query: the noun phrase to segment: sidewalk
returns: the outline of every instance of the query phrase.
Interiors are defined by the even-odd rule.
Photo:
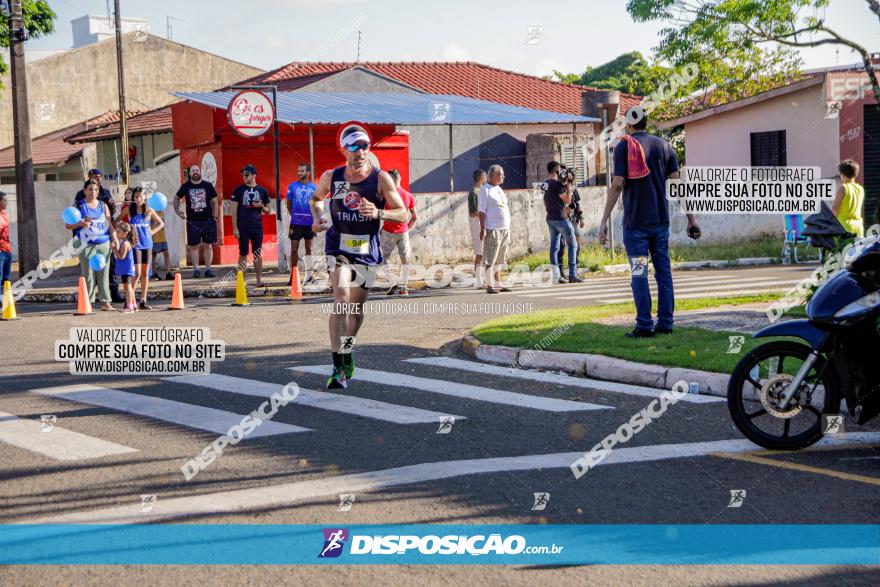
[[[524,368],[548,371],[559,371],[576,376],[669,390],[677,381],[684,380],[688,382],[692,393],[726,397],[729,374],[637,362],[595,354],[549,351],[483,344],[473,336],[467,335],[461,341],[462,352],[480,361],[508,366],[512,368]],[[748,336],[768,325],[765,304],[753,304],[676,312],[676,327],[687,326],[705,329],[740,332]],[[598,323],[620,325],[632,323],[633,316],[626,315],[594,320]],[[792,318],[782,317],[782,321]]]

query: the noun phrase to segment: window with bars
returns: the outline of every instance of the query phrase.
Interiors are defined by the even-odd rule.
[[[786,130],[780,130],[778,131],[771,131],[751,133],[751,166],[787,166],[786,151]]]

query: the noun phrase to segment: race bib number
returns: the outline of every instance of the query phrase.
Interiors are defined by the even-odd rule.
[[[369,235],[353,235],[342,233],[340,236],[340,247],[343,251],[354,254],[365,254],[369,253],[369,249],[370,239]]]

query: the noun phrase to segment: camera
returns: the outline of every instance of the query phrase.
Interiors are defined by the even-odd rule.
[[[576,173],[574,169],[570,169],[565,167],[561,167],[558,173],[559,177],[558,181],[564,184],[574,184],[576,180]]]

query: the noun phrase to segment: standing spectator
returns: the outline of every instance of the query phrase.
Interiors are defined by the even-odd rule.
[[[859,164],[850,158],[841,162],[838,167],[840,175],[840,184],[835,198],[832,203],[831,209],[842,226],[849,232],[859,237],[864,237],[864,229],[862,213],[865,193],[863,186],[855,181],[860,169]]]
[[[408,265],[411,252],[411,246],[409,236],[409,231],[415,223],[417,218],[416,211],[416,204],[412,194],[400,186],[401,180],[401,175],[398,169],[393,169],[388,172],[404,204],[404,208],[408,211],[409,217],[408,222],[398,222],[390,220],[384,220],[380,234],[380,246],[384,263],[387,265],[387,260],[396,247],[401,261],[400,283],[393,284],[386,294],[391,295],[399,289],[400,295],[405,296],[409,295],[408,288]]]
[[[118,219],[128,222],[136,238],[132,239],[133,254],[136,273],[132,287],[136,289],[139,281],[141,289],[141,298],[139,309],[148,310],[153,309],[148,305],[149,271],[153,245],[153,234],[164,227],[164,222],[155,211],[151,209],[147,203],[145,194],[142,187],[138,186],[133,189],[132,197],[133,201],[128,208],[123,210]]]
[[[193,278],[200,278],[202,274],[198,264],[200,251],[204,258],[205,277],[215,277],[212,268],[213,246],[217,241],[217,221],[219,217],[219,209],[216,190],[212,184],[202,178],[200,167],[193,164],[189,169],[189,179],[181,185],[176,194],[174,208],[177,215],[186,221],[187,245],[190,261],[193,267]],[[186,198],[186,215],[180,211],[180,201]]]
[[[97,182],[99,189],[98,200],[104,203],[108,206],[112,219],[116,216],[117,211],[116,209],[117,205],[110,191],[102,185],[103,175],[102,170],[95,168],[88,170],[88,179]],[[111,255],[110,258],[109,281],[110,292],[112,301],[117,302],[121,302],[124,298],[119,292],[119,285],[115,273],[115,256]],[[85,199],[85,190],[80,190],[75,194],[74,207],[79,207],[78,204]],[[130,191],[130,187],[126,191],[127,196]]]
[[[483,257],[483,244],[481,236],[481,228],[478,210],[478,200],[480,191],[482,187],[486,182],[486,173],[483,169],[478,169],[473,172],[473,178],[474,182],[472,187],[468,194],[468,202],[469,224],[473,254],[474,254],[474,264],[475,288],[483,288],[483,269],[482,265]]]
[[[488,183],[482,186],[478,200],[478,210],[480,226],[480,237],[483,242],[483,263],[487,270],[487,293],[494,294],[512,291],[506,287],[501,287],[500,280],[500,273],[501,265],[505,264],[510,240],[510,214],[507,196],[501,187],[504,179],[504,172],[502,167],[496,164],[491,166],[488,171]]]
[[[119,245],[115,231],[111,231],[112,215],[109,205],[99,200],[100,185],[97,181],[90,179],[85,182],[83,190],[85,197],[76,206],[83,218],[76,224],[66,224],[67,230],[74,230],[76,237],[79,241],[76,245],[84,244],[79,256],[81,273],[86,279],[88,293],[91,303],[95,301],[96,291],[102,304],[101,309],[105,311],[116,311],[112,305],[109,284],[110,262],[109,264],[111,241],[115,250]],[[105,259],[104,267],[99,271],[94,271],[90,265],[90,258],[96,255]]]
[[[242,271],[246,271],[249,246],[253,256],[253,264],[256,275],[256,287],[264,286],[262,279],[262,248],[263,236],[262,215],[269,213],[270,198],[267,190],[263,187],[256,184],[256,167],[248,163],[241,171],[245,183],[235,188],[231,199],[232,205],[233,234],[239,241],[239,267]]]
[[[152,278],[157,280],[161,279],[156,268],[156,261],[159,254],[163,254],[163,266],[166,272],[166,280],[172,280],[170,260],[170,256],[164,224],[164,211],[156,213],[164,225],[153,235],[152,261],[151,265],[152,269]]]
[[[571,283],[578,283],[584,281],[577,276],[578,253],[577,234],[568,214],[572,200],[571,183],[563,183],[559,181],[559,173],[564,167],[556,161],[552,161],[547,164],[548,176],[545,186],[543,197],[546,214],[546,220],[550,233],[550,263],[557,268],[558,274],[554,276],[559,284],[565,280],[562,267],[563,251],[560,245],[562,240],[568,250],[568,263],[569,267],[567,281]]]
[[[10,219],[7,211],[8,205],[8,200],[5,192],[0,191],[0,290],[1,292],[5,281],[10,280],[12,257],[12,253],[10,227]]]
[[[112,251],[117,260],[115,272],[122,283],[125,293],[125,300],[124,313],[132,313],[138,311],[134,286],[134,281],[136,273],[134,254],[134,248],[137,244],[137,235],[128,222],[118,220],[116,227],[117,242]]]
[[[291,241],[291,269],[298,266],[299,260],[299,248],[300,240],[304,240],[305,252],[305,261],[304,265],[305,275],[303,285],[310,284],[313,278],[309,264],[312,253],[312,244],[315,234],[312,229],[313,221],[310,208],[310,200],[317,186],[308,179],[312,168],[309,163],[300,163],[297,170],[298,181],[290,183],[287,193],[287,207],[290,214],[290,222],[289,237]]]
[[[614,148],[614,174],[600,226],[599,241],[603,245],[607,242],[608,224],[613,209],[622,192],[624,209],[623,238],[632,273],[631,285],[637,312],[636,328],[625,336],[636,338],[672,333],[674,302],[673,282],[668,252],[669,216],[666,195],[666,179],[679,177],[679,169],[674,149],[667,141],[646,132],[647,116],[639,106],[627,112],[627,120],[638,120],[635,124],[626,124],[626,134]],[[648,279],[647,259],[649,254],[654,268],[658,294],[657,324],[655,329],[651,313],[652,303]],[[693,215],[687,213],[689,237],[697,239],[701,234]]]

